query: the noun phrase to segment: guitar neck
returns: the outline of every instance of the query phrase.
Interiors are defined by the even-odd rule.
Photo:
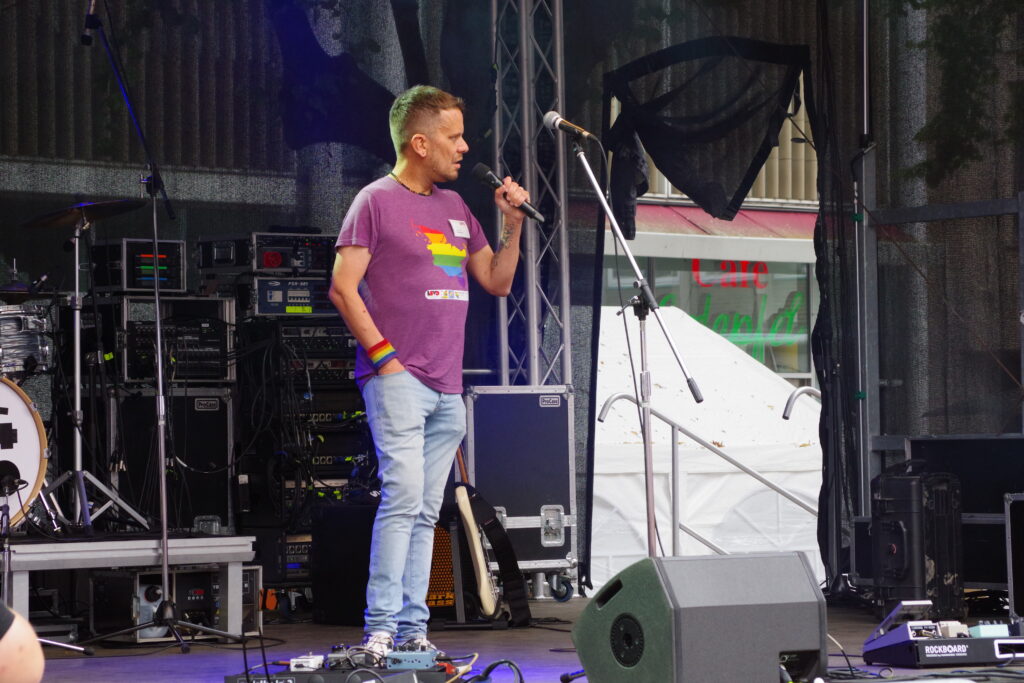
[[[469,479],[464,457],[463,449],[461,445],[457,449],[456,458],[459,470],[460,481],[464,483],[469,483]]]

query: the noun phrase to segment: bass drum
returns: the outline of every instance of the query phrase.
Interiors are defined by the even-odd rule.
[[[12,527],[21,522],[39,493],[46,475],[46,465],[48,453],[45,429],[37,411],[28,396],[15,384],[7,378],[0,377],[0,487],[8,486],[19,480],[24,481],[15,492],[9,493],[7,499],[11,513],[10,523]],[[0,502],[5,497],[0,489]]]

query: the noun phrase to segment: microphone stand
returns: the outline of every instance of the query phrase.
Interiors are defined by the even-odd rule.
[[[641,368],[639,405],[641,409],[641,428],[644,451],[646,508],[647,515],[648,557],[656,557],[656,531],[653,474],[653,447],[651,427],[651,401],[652,387],[647,348],[646,321],[649,314],[653,314],[685,378],[695,401],[699,404],[704,400],[695,379],[691,376],[659,311],[659,306],[653,292],[629,248],[601,187],[595,176],[578,139],[573,139],[573,152],[580,162],[611,225],[615,238],[623,250],[633,270],[635,277],[634,285],[640,292],[630,300],[634,314],[639,321]]]
[[[189,653],[189,647],[179,631],[179,627],[239,642],[246,641],[243,636],[184,621],[178,618],[169,571],[168,507],[167,489],[166,418],[160,291],[160,275],[157,195],[162,197],[169,219],[173,220],[175,216],[158,168],[136,115],[123,77],[99,16],[91,13],[86,16],[86,27],[98,33],[118,84],[130,118],[145,154],[150,175],[143,180],[152,205],[152,249],[153,271],[156,395],[155,400],[157,459],[161,529],[160,549],[162,592],[163,598],[150,621],[111,633],[94,637],[84,643],[89,643],[131,633],[155,626],[166,627],[178,643],[182,653]]]

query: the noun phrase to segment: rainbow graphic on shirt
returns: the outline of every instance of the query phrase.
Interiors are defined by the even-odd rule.
[[[467,255],[467,249],[461,249],[449,243],[446,235],[442,232],[414,224],[415,228],[425,237],[427,244],[427,249],[432,253],[434,265],[440,268],[449,276],[462,278],[462,264]]]

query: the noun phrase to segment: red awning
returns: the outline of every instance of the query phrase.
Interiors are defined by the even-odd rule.
[[[727,221],[714,218],[698,207],[671,205],[638,204],[636,222],[638,232],[647,232],[738,237],[783,238],[812,239],[817,212],[776,211],[763,209],[744,209],[739,211],[733,220]]]

